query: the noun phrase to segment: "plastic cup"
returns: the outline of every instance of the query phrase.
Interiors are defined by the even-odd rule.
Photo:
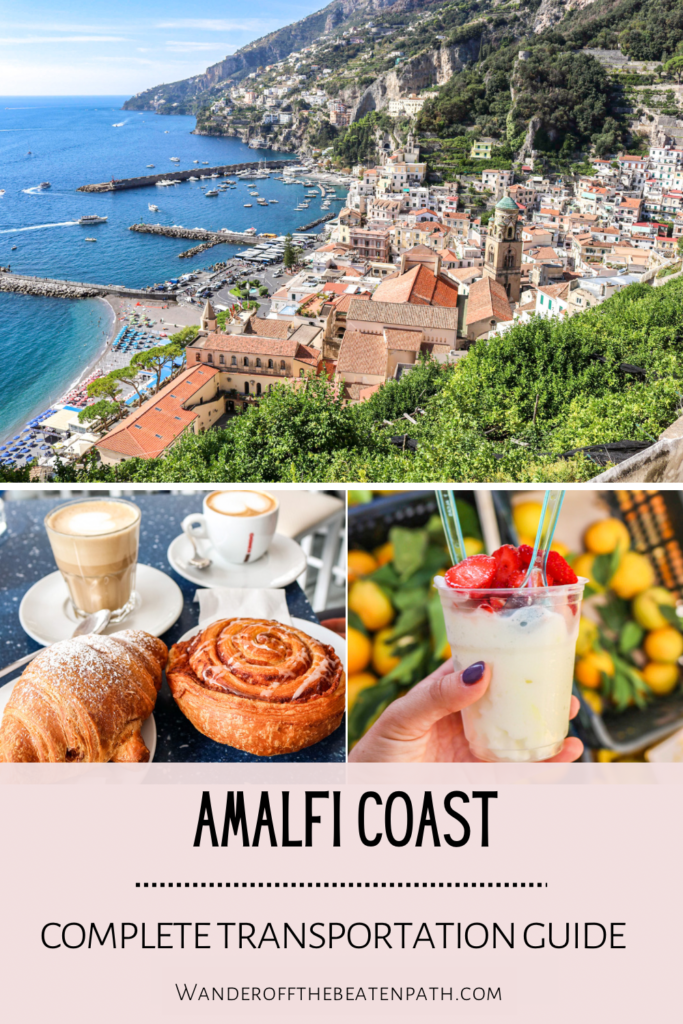
[[[451,649],[455,671],[460,672],[472,663],[483,661],[491,667],[492,679],[485,695],[462,712],[464,731],[473,754],[481,760],[495,762],[531,762],[547,760],[559,752],[567,735],[581,603],[586,578],[568,586],[515,589],[462,589],[449,587],[441,576],[433,580],[441,598],[447,636]]]

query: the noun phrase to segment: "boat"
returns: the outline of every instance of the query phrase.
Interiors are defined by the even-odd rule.
[[[121,123],[116,123],[111,126],[115,127],[120,127],[124,126],[125,122],[119,122]]]
[[[191,161],[195,164],[199,164],[199,162],[200,161],[196,160]]]
[[[98,239],[94,238],[89,237],[84,240],[87,242],[96,242],[97,240]]]
[[[17,247],[18,246],[14,245],[12,246],[11,247],[11,251],[13,251],[17,249]]]
[[[107,222],[108,218],[107,216],[94,215],[85,215],[79,218],[78,222],[80,225],[87,226],[97,223],[102,223]]]
[[[254,235],[258,232],[256,232],[256,228],[252,227],[249,228],[244,230],[243,234],[248,235]]]
[[[0,189],[0,196],[5,194],[5,189]]]
[[[209,163],[209,161],[202,161],[203,166],[204,165],[208,165]]]
[[[51,188],[51,183],[49,182],[41,182],[39,186],[40,189],[47,189]]]
[[[149,168],[153,168],[156,166],[152,164],[148,165],[146,165],[148,169]]]
[[[153,204],[148,204],[148,208],[150,211],[157,212],[159,211],[159,207]]]
[[[199,178],[195,176],[191,176],[187,179],[190,181],[198,181],[199,179]]]
[[[205,194],[205,196],[218,196],[218,190],[213,189],[208,191]]]
[[[278,200],[272,199],[269,202],[272,204],[277,204],[278,202]]]
[[[168,159],[173,162],[178,163],[180,162],[180,158],[174,157],[172,157]]]
[[[248,208],[252,208],[252,205],[254,204],[248,203],[243,205],[245,206],[243,207]]]

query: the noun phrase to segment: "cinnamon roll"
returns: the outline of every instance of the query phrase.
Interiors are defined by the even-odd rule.
[[[180,709],[199,731],[213,740],[256,755],[265,756],[293,753],[314,744],[332,733],[341,723],[345,705],[345,686],[343,666],[334,649],[312,638],[302,631],[277,621],[245,618],[233,618],[215,622],[188,640],[171,647],[166,673],[170,690]]]

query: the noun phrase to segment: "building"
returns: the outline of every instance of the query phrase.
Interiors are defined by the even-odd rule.
[[[513,313],[505,289],[493,277],[484,277],[470,284],[465,314],[466,334],[469,341],[474,341],[481,337],[485,337],[496,331],[499,323],[513,322]]]
[[[491,159],[494,142],[494,139],[483,138],[474,141],[470,152],[470,159]]]
[[[388,261],[390,253],[390,232],[388,228],[381,227],[373,228],[364,228],[350,227],[349,232],[350,245],[355,249],[361,257],[384,262]]]
[[[449,351],[457,348],[457,335],[458,313],[457,309],[397,302],[385,302],[354,298],[350,302],[346,320],[347,330],[373,334],[381,334],[385,328],[403,330],[421,330],[426,344],[447,346]]]
[[[518,302],[520,296],[522,252],[523,247],[521,226],[518,207],[509,197],[503,197],[496,205],[494,214],[493,225],[489,224],[489,232],[486,242],[483,271],[485,278],[491,278],[501,285],[509,301]]]
[[[412,92],[409,96],[398,99],[390,100],[388,106],[388,112],[390,116],[397,116],[406,115],[410,117],[415,117],[421,110],[428,97],[419,97]]]

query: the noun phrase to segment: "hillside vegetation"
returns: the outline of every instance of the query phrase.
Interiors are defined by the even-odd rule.
[[[389,382],[366,403],[346,407],[326,378],[312,378],[298,391],[282,383],[245,414],[230,421],[225,429],[184,437],[165,459],[149,461],[132,459],[113,467],[99,465],[93,456],[83,466],[62,468],[55,478],[61,482],[185,482],[368,481],[385,482],[509,480],[515,482],[587,480],[600,470],[582,454],[565,460],[562,454],[576,447],[625,440],[652,441],[681,414],[683,399],[683,281],[676,280],[658,289],[634,284],[600,306],[566,320],[535,318],[499,337],[478,341],[455,367],[427,361],[396,382]],[[390,438],[406,434],[417,442],[417,450],[399,450]],[[645,368],[646,378],[635,378],[620,369],[623,362]],[[401,417],[404,412],[415,414],[416,427]]]

